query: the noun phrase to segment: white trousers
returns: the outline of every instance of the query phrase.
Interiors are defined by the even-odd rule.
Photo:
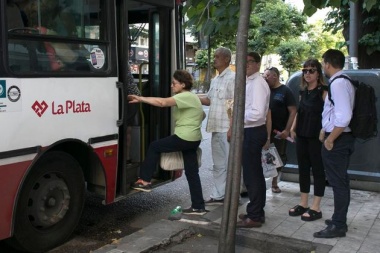
[[[214,182],[214,185],[212,189],[210,197],[216,200],[224,199],[225,193],[227,173],[228,160],[229,150],[229,143],[227,140],[227,132],[213,132],[212,135],[211,144],[213,164],[212,170]]]

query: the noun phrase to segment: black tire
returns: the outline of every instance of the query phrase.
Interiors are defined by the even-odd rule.
[[[61,244],[67,240],[76,227],[80,219],[84,205],[85,184],[82,169],[73,157],[63,152],[55,151],[46,154],[35,164],[24,182],[17,204],[13,237],[7,241],[10,245],[20,250],[30,252],[44,252]]]

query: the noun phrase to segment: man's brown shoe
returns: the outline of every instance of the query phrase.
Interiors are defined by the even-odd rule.
[[[247,218],[248,218],[247,214],[244,214],[242,213],[238,215],[238,218],[242,220],[246,219]],[[260,221],[263,225],[265,222],[265,216],[261,217],[260,216]]]
[[[249,218],[247,218],[241,221],[237,222],[237,225],[235,225],[239,228],[246,228],[261,227],[262,225],[263,224],[259,221],[254,221]]]

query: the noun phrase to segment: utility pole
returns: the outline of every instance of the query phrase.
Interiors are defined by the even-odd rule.
[[[358,19],[359,1],[356,2],[350,1],[350,12],[349,33],[349,69],[357,69],[358,67]]]
[[[208,88],[207,88],[209,91],[211,79],[211,37],[209,34],[207,38],[208,42],[208,61],[207,84]],[[210,0],[207,5],[207,7],[208,21],[210,18],[210,4],[213,4],[213,0]]]
[[[241,163],[242,157],[242,150],[244,123],[245,99],[246,75],[246,60],[248,40],[248,27],[252,4],[252,0],[240,0],[240,13],[237,36],[236,65],[236,71],[234,100],[232,124],[232,132],[228,163],[228,168],[226,184],[226,188],[223,213],[221,225],[218,249],[218,253],[235,253],[236,223],[238,206],[240,191]]]

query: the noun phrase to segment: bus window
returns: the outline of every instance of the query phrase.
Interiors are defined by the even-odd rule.
[[[140,23],[138,24],[130,24],[128,32],[129,34],[130,51],[129,60],[130,65],[132,74],[140,74],[140,66],[141,68],[141,75],[149,75],[149,65],[147,64],[149,60],[149,28],[148,30],[149,24],[147,23]]]
[[[80,0],[76,1],[70,0],[65,1],[53,0],[40,0],[34,1],[30,0],[26,0],[17,5],[10,1],[7,7],[11,10],[7,13],[8,27],[8,66],[11,71],[18,74],[37,74],[42,72],[73,73],[78,73],[103,72],[107,70],[109,58],[107,54],[107,40],[105,30],[106,22],[102,18],[101,11],[105,1],[103,0]],[[18,20],[13,21],[10,15],[14,15]]]
[[[67,37],[75,37],[84,38],[99,39],[100,15],[101,6],[100,5],[101,0],[92,0],[88,1],[80,0],[76,1],[70,0],[63,1],[55,0],[41,0],[33,1],[24,1],[24,5],[20,5],[20,10],[26,17],[28,27],[46,27],[46,28],[54,31],[57,35]]]

